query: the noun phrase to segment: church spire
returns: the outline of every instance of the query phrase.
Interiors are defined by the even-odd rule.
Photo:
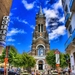
[[[39,13],[41,15],[43,15],[42,8],[40,4],[40,8]]]

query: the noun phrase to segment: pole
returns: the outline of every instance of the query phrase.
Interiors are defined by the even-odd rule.
[[[6,46],[6,55],[4,61],[5,65],[4,66],[4,75],[8,75],[8,69],[6,68],[8,61],[8,46]]]

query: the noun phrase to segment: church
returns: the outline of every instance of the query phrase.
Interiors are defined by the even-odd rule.
[[[30,55],[34,57],[36,61],[36,65],[35,65],[34,69],[39,70],[46,70],[50,67],[49,66],[47,63],[45,58],[47,53],[50,49],[49,39],[47,30],[46,29],[46,19],[45,14],[43,14],[41,6],[40,5],[40,9],[38,13],[37,15],[36,13],[36,18],[35,18],[36,20],[36,24],[35,29],[33,33],[33,38],[32,43],[31,52],[29,52]]]

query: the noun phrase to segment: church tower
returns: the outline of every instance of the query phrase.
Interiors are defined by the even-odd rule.
[[[36,13],[36,24],[35,29],[33,33],[33,37],[31,50],[30,55],[34,56],[34,57],[36,60],[36,64],[35,69],[39,70],[43,70],[47,68],[48,65],[47,64],[45,58],[47,53],[50,49],[49,41],[48,34],[46,28],[46,19],[45,14],[43,14],[41,6],[40,5],[40,9],[38,13],[37,15]]]

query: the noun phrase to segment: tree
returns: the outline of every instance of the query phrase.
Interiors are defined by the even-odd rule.
[[[65,54],[61,53],[60,56],[60,64],[62,65],[59,65],[63,68],[68,66],[69,60],[70,59],[69,54]]]
[[[34,58],[26,53],[23,53],[22,56],[22,66],[25,68],[34,67],[35,63],[36,63]]]
[[[22,65],[22,55],[18,53],[17,53],[16,57],[14,59],[14,66],[17,67],[21,67]]]
[[[18,53],[16,48],[14,46],[10,46],[10,50],[8,52],[8,58],[9,64],[13,65],[14,63],[14,58],[16,57],[17,53]],[[1,61],[3,64],[4,60],[6,53],[6,48],[5,48],[2,53],[1,57]]]
[[[50,50],[47,54],[46,59],[47,63],[53,67],[53,68],[57,67],[55,66],[56,64],[56,60],[55,53],[54,55],[55,50]],[[66,63],[66,58],[67,56],[69,60],[69,55],[68,54],[60,53],[60,67],[62,67],[63,68],[68,66],[67,61]]]
[[[55,50],[50,50],[47,54],[46,59],[47,63],[53,67],[54,69],[55,67],[55,63],[56,65],[55,60],[55,53],[54,55]]]

